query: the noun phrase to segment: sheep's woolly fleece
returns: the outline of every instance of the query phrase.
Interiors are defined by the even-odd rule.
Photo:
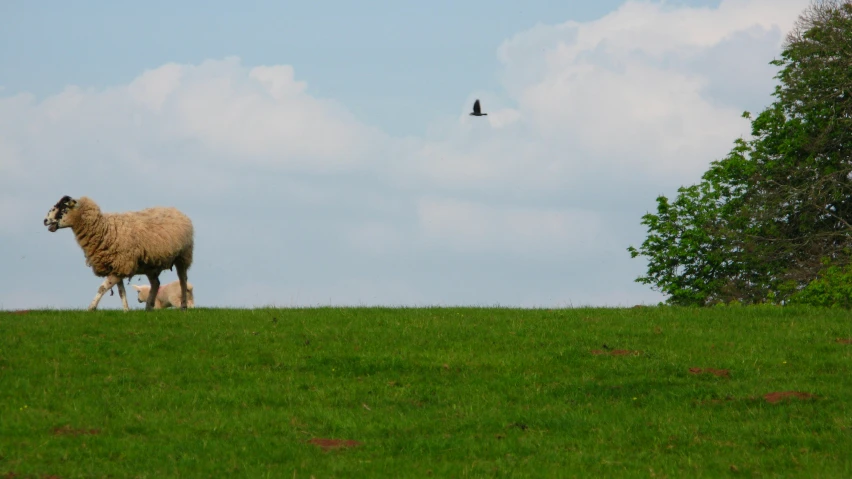
[[[102,213],[100,207],[92,200],[85,196],[77,199],[77,207],[65,212],[65,222],[72,226],[78,243],[83,250],[89,265],[97,276],[104,277],[110,275],[125,277],[141,274],[157,274],[163,270],[172,268],[177,258],[181,256],[188,269],[192,262],[194,229],[189,218],[174,207],[159,207],[124,213]]]
[[[88,309],[95,310],[104,293],[117,284],[124,310],[129,311],[123,279],[139,274],[145,274],[155,289],[146,302],[146,310],[153,309],[160,282],[158,277],[161,271],[176,267],[179,280],[185,286],[187,281],[187,271],[193,260],[194,232],[191,220],[174,207],[158,207],[137,211],[121,213],[102,213],[99,206],[87,196],[77,200],[65,195],[50,209],[44,220],[44,224],[51,233],[70,226],[86,258],[86,262],[97,276],[106,277]]]
[[[156,298],[154,308],[159,309],[172,307],[179,308],[181,303],[181,291],[179,281],[174,281],[159,288]],[[150,289],[150,285],[131,285],[138,291],[138,302],[142,303],[148,300]],[[194,308],[194,302],[193,287],[191,283],[187,282],[187,308]]]

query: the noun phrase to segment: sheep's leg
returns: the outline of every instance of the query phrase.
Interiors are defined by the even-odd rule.
[[[149,294],[146,305],[146,310],[150,310],[154,309],[155,304],[160,285],[160,282],[158,278],[158,274],[146,274],[149,280],[150,286]]]
[[[120,278],[111,275],[107,277],[98,289],[98,291],[92,302],[90,304],[88,308],[89,312],[90,311],[96,310],[100,300],[107,291],[111,290],[113,286],[121,281]]]
[[[126,312],[130,310],[126,296],[126,292],[125,287],[123,283],[123,278],[117,284],[124,311]]]
[[[188,305],[187,290],[187,269],[183,262],[176,262],[177,269],[177,273],[181,289],[181,302],[180,307],[182,310],[186,310]]]

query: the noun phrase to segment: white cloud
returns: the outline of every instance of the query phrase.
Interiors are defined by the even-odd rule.
[[[498,51],[500,60],[509,66],[525,64],[529,67],[537,64],[538,68],[511,68],[506,72],[511,79],[520,79],[522,75],[530,75],[534,78],[542,77],[544,69],[555,69],[587,61],[591,58],[603,56],[622,58],[636,54],[658,60],[674,54],[691,55],[700,49],[710,48],[736,33],[745,31],[757,35],[771,31],[783,34],[790,30],[796,18],[809,4],[808,0],[722,0],[718,7],[686,7],[657,2],[634,1],[630,0],[609,14],[599,19],[587,22],[569,21],[554,25],[538,25],[528,31],[520,33],[503,43]],[[777,47],[781,45],[782,36],[778,36]],[[523,87],[529,80],[514,85]]]
[[[219,61],[207,61],[197,65],[168,64],[145,72],[129,84],[100,91],[87,91],[75,86],[39,101],[28,95],[6,98],[0,104],[0,114],[7,119],[18,118],[17,122],[8,121],[15,141],[38,147],[29,154],[46,163],[62,163],[75,153],[67,148],[79,147],[95,157],[111,156],[112,166],[148,157],[146,150],[162,148],[173,154],[177,148],[193,150],[197,157],[180,160],[206,166],[220,162],[296,171],[328,172],[357,167],[370,159],[370,151],[385,137],[377,129],[360,123],[343,107],[334,101],[315,98],[306,92],[305,83],[296,80],[291,66],[245,68],[235,57]],[[46,137],[59,141],[46,143],[41,140]]]
[[[371,277],[356,276],[346,278],[330,277],[323,285],[302,285],[295,281],[284,283],[245,283],[227,291],[223,296],[208,299],[206,304],[228,307],[257,307],[261,306],[278,307],[292,307],[353,306],[394,306],[427,305],[417,293],[408,286],[398,281]]]
[[[15,144],[11,140],[0,135],[0,175],[10,177],[14,174],[20,174],[20,170],[22,166],[22,151],[19,145]]]
[[[580,209],[571,209],[562,211],[512,207],[504,208],[450,198],[427,198],[420,200],[418,214],[420,227],[428,240],[467,252],[513,253],[528,256],[539,256],[541,251],[547,251],[549,255],[562,257],[567,251],[568,257],[580,251],[587,252],[597,247],[595,243],[602,235],[602,220],[596,212]]]
[[[368,220],[353,227],[349,234],[350,240],[356,248],[369,254],[380,256],[397,250],[403,242],[403,236],[396,225],[381,222]]]
[[[738,119],[744,105],[720,105],[705,93],[713,85],[707,75],[715,66],[693,62],[697,58],[708,60],[706,53],[740,33],[739,43],[751,38],[768,39],[777,49],[796,17],[808,3],[802,0],[788,1],[737,0],[722,2],[718,8],[686,8],[657,3],[629,1],[610,14],[598,20],[584,23],[571,22],[550,26],[539,25],[506,41],[499,49],[499,57],[504,65],[504,83],[509,93],[516,99],[525,118],[552,143],[582,149],[610,168],[628,168],[651,180],[658,179],[688,181],[701,173],[710,161],[723,155],[735,137],[747,132],[747,123]],[[771,69],[757,80],[766,94],[772,89]],[[748,58],[749,63],[767,63],[771,58]],[[727,74],[742,83],[740,70]],[[721,58],[708,58],[724,66]]]
[[[521,113],[515,109],[506,108],[488,113],[488,123],[494,128],[498,129],[506,127],[515,123],[522,119]]]
[[[28,213],[35,212],[32,204],[27,202],[24,198],[0,191],[0,226],[0,237],[6,236],[10,236],[23,233],[26,229],[26,225],[31,222],[35,224],[31,217]],[[43,210],[46,215],[50,206]]]
[[[637,62],[628,62],[620,73],[598,65],[560,72],[527,89],[520,101],[535,123],[535,128],[553,141],[572,145],[592,154],[607,166],[629,168],[645,176],[690,178],[700,173],[712,159],[710,155],[722,153],[748,124],[738,120],[740,110],[713,106],[699,94],[704,82],[698,77],[675,72],[668,72]]]
[[[398,162],[388,165],[388,170],[395,182],[460,189],[493,189],[511,188],[516,184],[528,189],[545,186],[555,180],[562,184],[569,178],[556,178],[547,168],[555,165],[543,147],[527,140],[517,140],[507,137],[494,137],[490,129],[483,134],[481,139],[461,138],[439,141],[423,141],[407,143],[403,151],[399,152]],[[486,123],[477,128],[489,128]]]
[[[240,65],[238,59],[232,58],[221,62],[206,62],[196,67],[184,67],[187,81],[171,94],[165,103],[172,120],[170,126],[176,136],[198,141],[207,148],[228,156],[239,156],[246,162],[257,162],[261,165],[313,171],[337,171],[361,164],[383,135],[375,129],[359,123],[345,108],[333,101],[316,98],[306,92],[306,83],[295,80],[293,68],[289,66],[258,67],[247,69]]]
[[[183,66],[174,63],[170,63],[153,70],[148,70],[128,85],[128,91],[131,97],[139,104],[155,112],[159,112],[167,98],[171,94],[179,87],[183,76]]]
[[[258,81],[263,85],[275,100],[281,101],[289,97],[295,97],[304,94],[308,83],[295,80],[295,72],[292,66],[288,65],[280,65],[278,66],[264,66],[253,68],[249,73],[249,77]]]
[[[310,169],[341,168],[356,163],[369,145],[370,129],[360,125],[343,109],[331,102],[316,99],[306,94],[284,69],[264,69],[249,70],[248,80],[222,75],[210,78],[199,76],[198,80],[174,99],[173,105],[176,122],[175,128],[189,138],[199,140],[207,147],[227,154],[244,156],[247,161],[259,161],[268,165],[290,165]],[[231,75],[243,73],[234,71]]]

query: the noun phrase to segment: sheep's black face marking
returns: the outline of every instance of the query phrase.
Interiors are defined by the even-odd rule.
[[[77,203],[74,199],[66,195],[61,198],[48,212],[43,222],[44,224],[51,233],[63,228],[70,226],[63,222],[63,218],[68,211],[76,207]]]

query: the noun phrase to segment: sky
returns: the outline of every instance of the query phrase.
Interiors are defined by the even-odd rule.
[[[86,308],[100,286],[69,229],[49,233],[41,221],[62,195],[90,197],[109,213],[173,205],[191,217],[195,228],[195,260],[189,272],[197,307],[285,307],[334,305],[571,307],[655,304],[666,297],[634,280],[647,269],[644,258],[631,259],[627,247],[640,245],[647,233],[640,217],[655,210],[657,195],[675,196],[679,186],[696,183],[712,161],[721,159],[751,128],[742,111],[759,111],[771,103],[777,68],[770,65],[807,0],[637,1],[506,1],[426,2],[317,0],[313,2],[223,1],[74,2],[0,1],[0,309]],[[101,309],[121,308],[118,292],[101,300]],[[467,115],[477,97],[488,117]],[[175,272],[164,271],[161,282],[176,280]],[[129,291],[132,308],[143,307]]]

